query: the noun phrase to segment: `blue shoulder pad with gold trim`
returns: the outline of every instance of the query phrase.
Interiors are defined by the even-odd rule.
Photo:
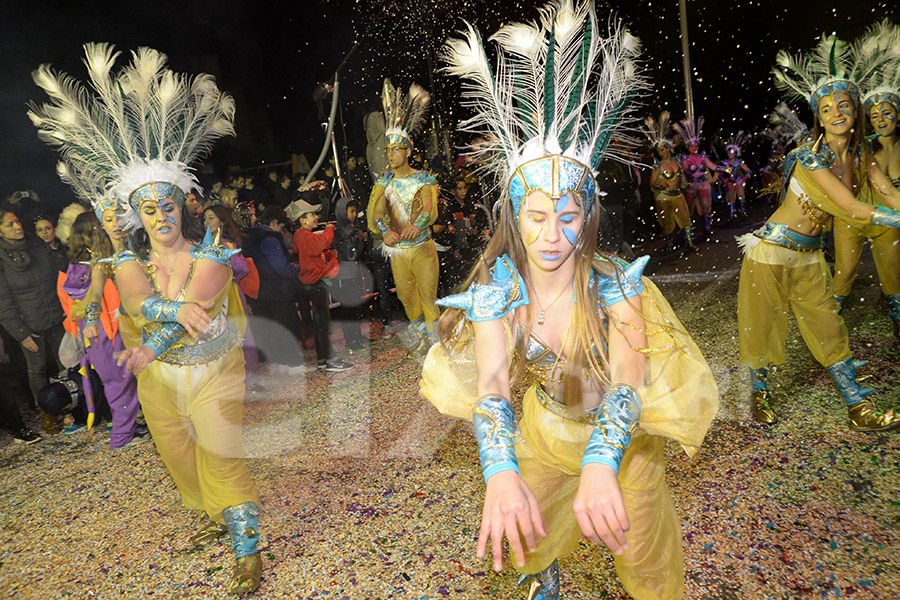
[[[394,174],[391,170],[380,175],[376,181],[375,186],[387,187],[390,183],[394,176]]]
[[[614,304],[623,300],[640,294],[644,289],[642,279],[643,272],[650,258],[649,256],[643,256],[629,264],[623,260],[613,257],[609,259],[604,258],[600,260],[609,260],[615,264],[617,272],[621,273],[621,278],[596,273],[591,270],[591,284],[595,276],[597,277],[599,298],[607,306]]]
[[[192,258],[196,259],[201,258],[209,259],[224,265],[230,265],[230,258],[234,255],[240,252],[240,248],[229,249],[217,244],[209,228],[207,228],[203,241],[199,243],[190,251]]]
[[[141,260],[136,253],[131,250],[126,250],[120,251],[114,255],[113,260],[114,267],[117,268],[123,264],[130,261],[137,261],[143,265],[146,261]]]
[[[437,185],[437,180],[435,176],[431,174],[424,171],[419,171],[419,177],[424,185],[429,185],[433,186]]]
[[[446,297],[435,301],[440,306],[462,310],[470,321],[486,321],[500,318],[516,308],[529,303],[527,292],[524,282],[508,255],[504,254],[497,259],[494,266],[491,270],[492,279],[491,283],[485,284],[474,283],[464,292]]]
[[[809,170],[818,170],[831,167],[835,164],[837,157],[834,151],[820,138],[821,141],[809,142],[796,150],[797,154],[797,159],[803,167]]]

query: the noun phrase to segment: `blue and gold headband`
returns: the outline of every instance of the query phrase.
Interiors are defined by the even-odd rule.
[[[94,203],[93,207],[95,214],[98,219],[102,221],[102,215],[105,210],[110,210],[114,211],[118,208],[114,199],[109,197],[105,197]]]
[[[847,80],[832,80],[820,86],[811,94],[809,99],[813,112],[817,114],[819,100],[826,96],[833,95],[840,92],[847,92],[851,97],[855,104],[859,104],[860,99],[860,95],[858,87],[854,82]]]
[[[896,110],[900,111],[900,97],[898,94],[891,92],[875,92],[866,97],[863,103],[867,111],[876,105],[885,102],[891,104]]]
[[[537,190],[544,192],[552,199],[555,208],[558,200],[570,192],[580,197],[586,216],[591,210],[596,187],[594,179],[588,167],[575,160],[559,155],[551,155],[529,161],[519,166],[513,173],[508,184],[509,195],[517,222],[524,198],[531,192]]]

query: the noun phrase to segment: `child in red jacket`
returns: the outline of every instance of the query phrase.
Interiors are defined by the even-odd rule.
[[[318,359],[317,364],[318,368],[331,372],[345,371],[354,368],[335,357],[330,338],[329,286],[331,278],[337,275],[339,267],[335,251],[330,247],[334,236],[334,229],[330,224],[322,231],[316,232],[312,231],[318,226],[318,213],[322,206],[313,206],[300,199],[288,206],[287,212],[293,218],[297,219],[300,227],[294,234],[293,247],[298,257],[300,282],[311,302],[313,313],[315,347]]]

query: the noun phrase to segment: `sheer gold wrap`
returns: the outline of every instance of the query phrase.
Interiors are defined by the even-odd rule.
[[[640,294],[648,344],[643,351],[648,359],[644,385],[638,391],[643,403],[640,423],[621,464],[618,477],[631,527],[627,537],[631,549],[614,561],[623,585],[632,596],[639,599],[679,598],[684,583],[679,521],[665,478],[664,437],[679,443],[690,458],[695,455],[718,408],[718,389],[705,359],[658,289],[649,279],[643,278],[644,291]],[[536,497],[548,535],[527,558],[522,573],[535,573],[547,567],[555,559],[570,554],[582,536],[571,507],[579,483],[581,459],[594,427],[547,397],[537,385],[530,386],[524,397],[516,451],[523,478]],[[420,382],[420,392],[443,414],[468,420],[478,399],[476,388],[477,374],[473,346],[463,335],[449,351],[443,344],[434,345],[427,356]],[[507,354],[511,360],[514,343],[511,329],[507,327]]]

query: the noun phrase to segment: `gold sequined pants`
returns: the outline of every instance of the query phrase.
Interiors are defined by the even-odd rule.
[[[418,246],[392,253],[390,259],[393,275],[398,297],[403,305],[408,319],[413,322],[424,315],[426,322],[433,322],[439,317],[439,311],[435,303],[437,294],[439,269],[439,264],[436,247],[432,239]]]
[[[661,192],[658,192],[654,194],[656,209],[656,216],[665,235],[669,235],[677,228],[682,229],[690,227],[692,224],[690,214],[683,194],[679,194],[675,196],[671,196]]]
[[[680,523],[665,478],[664,438],[648,435],[638,428],[620,466],[618,477],[630,526],[626,535],[630,549],[614,559],[617,572],[624,588],[637,600],[667,600],[681,598],[684,575]],[[526,564],[519,571],[529,574],[536,573],[575,550],[582,535],[571,506],[579,484],[582,458],[594,425],[563,416],[545,395],[542,403],[535,385],[526,392],[523,402],[523,416],[520,426],[522,438],[516,445],[516,452],[523,479],[535,495],[548,537],[539,540],[536,550],[526,554]]]

